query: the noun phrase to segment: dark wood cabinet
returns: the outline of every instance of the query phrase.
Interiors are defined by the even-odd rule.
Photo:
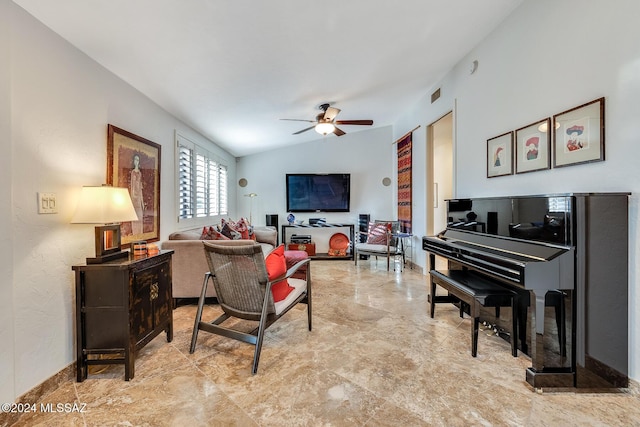
[[[119,260],[100,264],[80,265],[72,267],[75,272],[76,294],[77,382],[86,379],[89,365],[124,364],[125,380],[133,378],[135,373],[134,364],[137,352],[160,333],[166,331],[168,343],[173,337],[171,257],[174,251],[161,251],[158,255],[135,259]]]

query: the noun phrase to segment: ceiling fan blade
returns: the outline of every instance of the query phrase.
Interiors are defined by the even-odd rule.
[[[310,127],[309,127],[296,132],[291,135],[294,135],[300,134],[302,133],[312,129],[316,126],[315,125]]]
[[[325,121],[332,122],[341,110],[333,107],[328,107],[325,112],[323,117]]]
[[[352,125],[371,125],[373,124],[373,120],[341,120],[339,121],[335,121],[335,124]]]
[[[345,134],[345,132],[340,129],[336,127],[335,128],[333,132],[336,136],[341,136]]]
[[[279,120],[290,121],[300,121],[313,123],[317,122],[313,120],[297,119],[281,119]]]

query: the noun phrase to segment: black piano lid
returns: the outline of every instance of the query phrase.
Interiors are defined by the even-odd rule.
[[[571,219],[575,203],[574,196],[567,194],[555,195],[478,198],[470,199],[453,199],[447,200],[447,214],[448,220],[447,229],[454,229],[499,236],[515,238],[528,241],[539,241],[568,246],[572,244],[573,238],[573,225]]]
[[[614,196],[630,196],[630,192],[616,192],[606,193],[590,192],[581,193],[575,192],[538,195],[504,196],[472,198],[458,198],[446,200],[447,204],[448,229],[464,230],[480,234],[485,234],[515,238],[528,241],[536,241],[572,247],[575,243],[575,225],[572,219],[577,205],[582,199]]]
[[[465,248],[472,251],[477,251],[491,254],[511,259],[511,260],[524,263],[528,262],[545,261],[550,261],[570,250],[571,247],[543,242],[525,241],[518,239],[484,234],[461,230],[448,229],[439,237],[446,240],[448,244]]]

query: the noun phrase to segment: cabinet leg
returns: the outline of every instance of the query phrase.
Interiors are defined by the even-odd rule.
[[[77,382],[81,382],[85,380],[87,377],[87,369],[88,371],[87,365],[81,357],[77,361]]]
[[[173,339],[173,325],[171,321],[166,328],[167,342],[171,342]]]
[[[125,381],[128,381],[134,377],[135,373],[135,351],[130,347],[125,349],[124,361],[125,373]]]

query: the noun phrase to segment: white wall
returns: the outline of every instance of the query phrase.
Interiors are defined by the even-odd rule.
[[[12,192],[12,152],[10,118],[10,86],[9,82],[10,70],[8,58],[10,50],[9,27],[4,24],[0,18],[0,149],[2,153],[0,159],[0,320],[0,367],[0,402],[12,402],[14,397],[13,388],[14,373],[13,368],[15,356],[13,350],[14,335],[13,304],[13,288],[11,279],[13,275],[13,255],[12,251],[13,235],[11,228],[12,222],[12,206],[11,202]],[[8,14],[6,2],[0,2],[0,17]]]
[[[392,219],[397,217],[395,195],[397,191],[394,171],[396,147],[393,143],[391,126],[367,130],[352,131],[345,129],[348,133],[342,137],[330,136],[310,142],[239,158],[237,165],[237,177],[247,179],[248,185],[244,188],[239,187],[237,181],[233,183],[236,187],[238,196],[237,203],[239,215],[249,217],[250,201],[244,194],[255,193],[259,195],[253,199],[252,217],[255,225],[265,225],[265,214],[279,214],[279,225],[286,224],[286,207],[285,174],[290,173],[351,173],[351,190],[350,213],[295,213],[296,219],[308,222],[309,218],[324,217],[329,222],[358,224],[358,214],[370,214],[372,219]],[[392,184],[386,188],[381,182],[386,176],[392,179]]]
[[[155,104],[70,45],[11,2],[0,1],[0,104],[2,155],[0,159],[0,198],[3,202],[0,212],[0,276],[3,284],[0,290],[0,364],[0,401],[9,402],[75,361],[74,284],[71,266],[80,263],[94,252],[92,225],[69,225],[81,185],[98,185],[106,182],[106,125],[110,123],[162,145],[161,182],[161,239],[177,228],[175,205],[174,162],[174,129],[212,145]],[[37,215],[36,192],[57,193],[58,214]],[[235,161],[229,154],[231,175],[235,177]]]
[[[640,107],[640,28],[636,22],[640,12],[640,3],[635,0],[619,0],[614,3],[591,0],[537,0],[524,2],[502,25],[480,44],[433,88],[442,87],[442,98],[432,105],[428,96],[403,116],[394,129],[394,134],[398,135],[418,124],[430,123],[449,109],[455,110],[455,197],[469,197],[574,192],[630,191],[630,255],[629,262],[630,308],[629,312],[630,348],[630,377],[640,380],[640,317],[636,308],[640,302],[640,279],[636,270],[640,262],[638,222],[640,185],[638,177],[638,160],[640,156],[640,132],[637,115]],[[486,178],[486,139],[511,131],[602,96],[606,97],[606,158],[604,162],[490,179]],[[477,73],[469,74],[469,64],[474,60],[480,61]],[[416,171],[418,181],[421,172],[419,166]]]

